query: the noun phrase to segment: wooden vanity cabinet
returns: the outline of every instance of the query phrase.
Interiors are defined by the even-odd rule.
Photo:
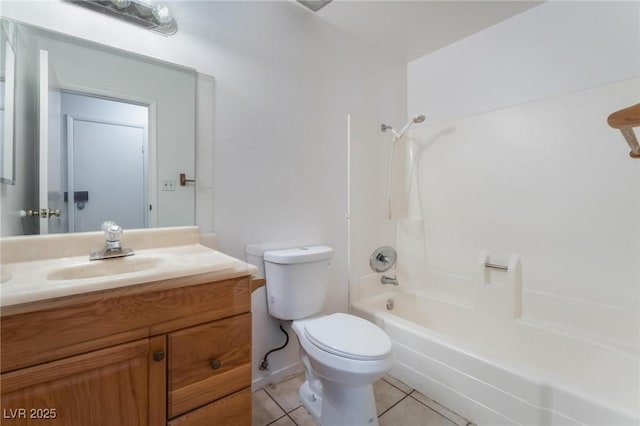
[[[102,425],[106,426],[163,425],[251,425],[251,325],[249,277],[183,286],[184,282],[175,279],[177,287],[158,290],[151,284],[148,291],[132,294],[104,293],[97,301],[78,296],[77,303],[64,302],[63,306],[3,316],[1,320],[0,387],[3,425]],[[120,323],[129,323],[131,328],[121,327]],[[76,328],[84,328],[82,333],[75,332]],[[85,318],[84,326],[78,317]]]

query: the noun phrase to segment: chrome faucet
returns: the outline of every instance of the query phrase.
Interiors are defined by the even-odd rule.
[[[400,285],[396,277],[391,277],[384,275],[381,278],[381,283],[384,284],[390,284],[396,286]]]
[[[100,251],[92,252],[90,255],[89,260],[97,260],[121,257],[129,256],[134,254],[133,250],[129,248],[122,248],[120,241],[120,238],[123,232],[121,227],[113,221],[106,221],[101,225],[101,229],[105,232],[105,236],[106,240],[105,245]]]

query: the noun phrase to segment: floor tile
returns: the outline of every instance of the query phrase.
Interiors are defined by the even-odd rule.
[[[295,422],[299,426],[319,426],[319,425],[307,410],[304,406],[302,406],[289,413],[289,415]]]
[[[386,381],[404,392],[408,394],[412,392],[414,388],[412,388],[403,382],[396,378],[388,374],[382,378]]]
[[[400,425],[405,426],[457,426],[452,422],[413,398],[407,397],[381,416],[379,419],[380,426],[396,426]]]
[[[465,426],[469,423],[468,420],[459,415],[438,403],[432,400],[423,394],[417,391],[414,391],[409,395],[429,407],[450,420],[454,423],[459,426]]]
[[[301,405],[298,395],[298,391],[305,379],[304,373],[300,373],[278,384],[270,384],[264,388],[269,395],[287,412],[294,410]]]
[[[296,423],[290,418],[286,415],[276,421],[269,424],[269,426],[296,426]]]
[[[393,406],[406,396],[406,394],[384,380],[380,380],[373,384],[377,415],[379,415]]]
[[[252,401],[252,426],[264,426],[286,414],[271,398],[263,389],[253,392]]]

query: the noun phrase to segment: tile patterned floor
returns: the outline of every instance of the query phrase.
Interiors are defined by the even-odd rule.
[[[374,391],[380,426],[475,426],[467,420],[434,401],[388,374],[374,385]],[[297,396],[298,389],[304,380],[304,374],[300,373],[278,384],[273,384],[257,391],[253,395],[253,426],[318,426],[318,424],[300,403]]]

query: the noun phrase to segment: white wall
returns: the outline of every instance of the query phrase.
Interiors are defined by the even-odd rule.
[[[335,248],[335,256],[330,269],[331,286],[327,304],[327,311],[347,310],[348,296],[347,249],[347,113],[353,113],[377,122],[401,122],[405,106],[405,64],[380,56],[376,50],[333,28],[311,13],[289,2],[177,2],[173,5],[180,30],[176,35],[166,38],[67,3],[6,3],[1,13],[19,20],[188,66],[215,77],[215,103],[212,110],[200,107],[198,120],[213,121],[212,156],[196,154],[196,170],[212,170],[213,224],[221,250],[243,259],[246,243],[277,242],[287,245],[323,243]],[[262,313],[253,319],[260,326],[254,333],[254,354],[262,354],[283,341],[276,322]],[[270,356],[272,373],[296,363],[296,349]],[[266,304],[262,290],[254,293],[254,303]],[[207,16],[211,22],[200,24],[201,16]]]
[[[205,117],[214,117],[215,105],[215,78],[209,75],[198,73],[196,81],[196,117],[202,117],[196,121],[196,144],[195,151],[197,155],[195,174],[196,186],[195,205],[195,222],[199,227],[203,236],[214,232],[213,215],[214,196],[213,189],[213,169],[204,165],[213,163],[213,137],[215,126],[214,119],[201,119]],[[216,236],[212,235],[214,241]]]
[[[409,226],[399,226],[400,257],[405,278],[419,288],[438,295],[476,302],[473,287],[478,277],[478,257],[481,250],[490,252],[495,263],[505,262],[510,253],[522,256],[524,316],[637,351],[640,271],[640,162],[628,157],[628,148],[621,134],[606,125],[608,114],[638,102],[640,95],[640,3],[634,2],[549,2],[414,62],[408,65],[408,102],[410,113],[425,113],[431,122],[414,130],[414,147],[417,153],[417,186],[412,188],[413,218],[423,219],[426,238]]]
[[[638,44],[640,38],[638,1],[550,1],[433,53],[408,64],[408,107],[410,116],[426,113],[430,123],[496,109],[633,77],[637,74],[640,64]]]

